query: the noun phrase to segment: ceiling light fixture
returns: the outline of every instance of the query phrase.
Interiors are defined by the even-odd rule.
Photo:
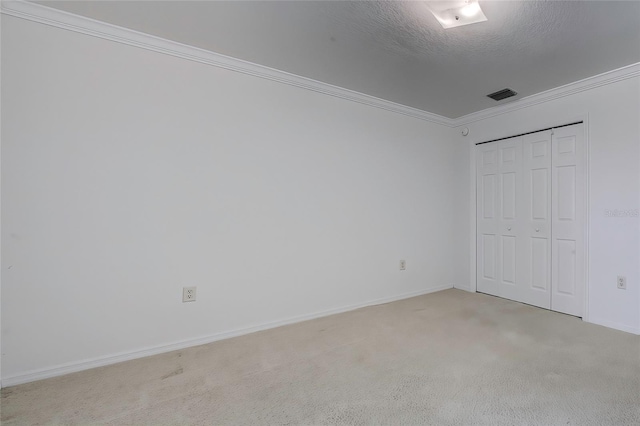
[[[481,8],[477,2],[471,2],[464,6],[460,9],[461,14],[465,16],[466,17],[471,17],[475,16],[478,12],[481,12]]]
[[[427,2],[428,7],[443,28],[447,29],[475,23],[488,21],[482,10],[477,0],[468,0],[466,1],[433,1]]]

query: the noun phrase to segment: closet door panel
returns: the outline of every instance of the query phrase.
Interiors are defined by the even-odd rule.
[[[523,136],[523,173],[522,212],[520,224],[523,242],[520,253],[520,273],[519,280],[521,284],[525,303],[549,309],[551,304],[551,163],[551,131],[545,131]]]
[[[484,144],[477,147],[477,275],[478,291],[581,317],[584,307],[585,267],[585,225],[586,209],[585,164],[583,126],[579,124]]]
[[[556,311],[582,317],[584,308],[585,268],[586,247],[584,242],[586,214],[585,161],[583,124],[554,129],[553,139],[552,196],[552,224],[553,228],[552,247],[552,287],[551,308]]]
[[[477,275],[477,291],[498,296],[498,286],[500,262],[498,256],[498,204],[499,200],[498,187],[498,148],[495,143],[477,146],[476,157],[476,167],[477,171],[476,182],[477,186],[476,191],[477,203],[476,207],[477,231],[476,241],[477,247]]]
[[[515,137],[498,142],[498,178],[499,215],[497,228],[499,239],[498,253],[500,266],[498,280],[499,296],[518,301],[524,301],[520,280],[520,266],[519,262],[522,240],[520,223],[522,211],[522,137]]]

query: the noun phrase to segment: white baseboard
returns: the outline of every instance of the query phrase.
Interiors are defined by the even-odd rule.
[[[584,321],[586,322],[614,329],[630,333],[637,335],[640,335],[640,328],[637,328],[617,323],[611,321],[594,318],[590,317],[588,321]]]
[[[453,288],[453,285],[445,285],[398,295],[345,306],[337,308],[288,318],[210,335],[176,342],[165,345],[156,346],[134,351],[121,353],[74,362],[5,377],[0,380],[0,387],[7,387],[54,377],[140,358],[210,343],[255,332],[345,312],[369,306],[377,305],[414,297]]]
[[[463,290],[469,292],[475,292],[467,285],[454,285],[453,288]]]

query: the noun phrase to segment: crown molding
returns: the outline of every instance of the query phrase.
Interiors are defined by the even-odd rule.
[[[449,127],[455,127],[455,121],[449,118],[333,85],[224,55],[110,24],[45,6],[20,0],[2,0],[0,13],[12,16],[128,45],[200,63],[225,69],[343,99]]]
[[[257,64],[125,28],[22,0],[2,0],[0,12],[4,14],[140,48],[249,75],[381,109],[453,128],[470,124],[479,121],[609,84],[635,77],[640,76],[640,62],[577,81],[505,104],[489,108],[453,119],[382,99],[358,92]]]
[[[510,103],[486,109],[453,119],[456,127],[466,125],[486,119],[553,100],[624,80],[631,78],[640,76],[640,62],[590,77],[533,95],[525,97]]]

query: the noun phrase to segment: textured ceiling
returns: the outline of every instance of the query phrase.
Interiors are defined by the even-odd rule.
[[[508,87],[518,92],[517,99],[640,61],[640,1],[479,1],[489,22],[444,30],[430,13],[425,2],[347,2],[311,1],[282,2],[218,1],[45,1],[45,5],[293,73],[448,117],[454,118],[499,104],[484,95]]]

